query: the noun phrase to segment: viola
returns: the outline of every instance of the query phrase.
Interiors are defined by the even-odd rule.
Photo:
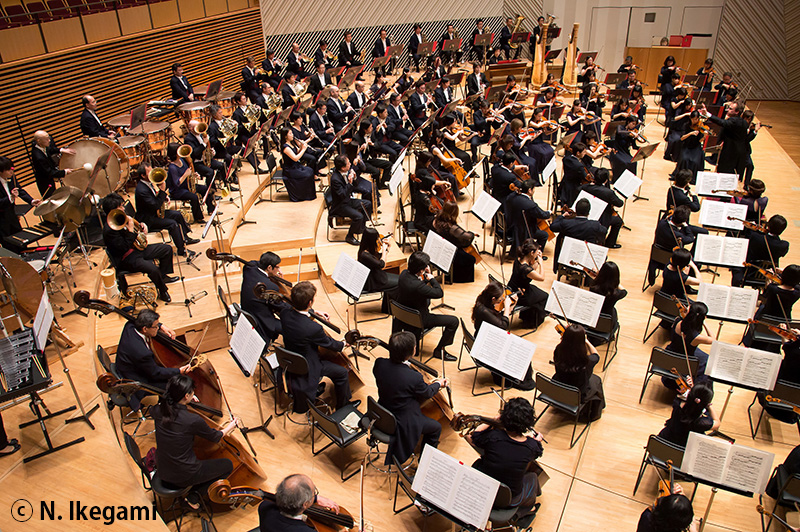
[[[191,362],[194,354],[194,349],[179,340],[171,338],[159,328],[158,333],[151,340],[151,348],[158,363],[164,367],[177,368],[185,365]],[[210,361],[206,361],[187,373],[193,380],[195,384],[195,394],[202,403],[217,410],[221,410],[222,396],[216,371]],[[73,298],[76,305],[80,307],[98,311],[104,314],[116,313],[131,323],[135,323],[135,316],[109,303],[99,299],[92,299],[88,291],[81,290],[75,293]]]
[[[676,380],[677,388],[678,393],[682,395],[689,391],[691,388],[681,374],[677,370],[674,366],[670,370],[671,373],[676,376]]]
[[[458,411],[454,416],[450,423],[451,428],[462,437],[474,432],[478,427],[484,424],[496,429],[505,430],[501,422],[496,419],[474,414],[464,414]],[[531,432],[537,436],[541,434],[532,429]],[[548,443],[543,437],[542,438],[543,443]]]
[[[751,222],[747,220],[731,216],[728,216],[727,219],[733,221],[738,221],[742,223],[745,228],[765,234],[769,234],[769,230],[765,227],[756,223]]]
[[[763,276],[769,281],[776,284],[781,284],[782,282],[780,276],[774,273],[759,266],[746,262],[742,264],[746,267],[754,268]]]
[[[669,473],[668,481],[661,478],[656,467],[657,474],[659,474],[658,492],[656,499],[649,509],[653,511],[660,498],[672,495],[674,490],[674,469],[672,460],[667,460],[667,464]]]
[[[208,489],[209,499],[213,502],[230,506],[236,508],[254,506],[263,500],[276,501],[275,494],[259,489],[245,485],[232,487],[230,480],[225,479],[214,482]],[[303,512],[309,522],[317,532],[337,532],[355,529],[355,524],[353,517],[347,510],[340,506],[338,513],[315,504]]]
[[[388,344],[382,339],[372,336],[365,336],[357,329],[350,329],[345,335],[345,340],[354,350],[358,350],[365,348],[369,351],[378,346],[382,347],[388,351]],[[437,379],[438,375],[437,370],[418,360],[412,357],[408,361],[411,365]]]
[[[750,318],[752,319],[748,319],[748,323],[754,325],[761,325],[767,328],[771,332],[780,336],[784,339],[788,341],[794,341],[798,340],[799,336],[789,329],[785,329],[781,327],[758,320]]]
[[[792,531],[796,529],[790,525],[785,520],[778,516],[770,512],[765,510],[763,506],[759,504],[756,508],[759,513],[768,518],[773,518],[776,520],[788,530]]]
[[[266,300],[271,303],[282,301],[292,304],[290,298],[282,293],[271,290],[263,283],[257,283],[254,287],[254,294],[260,299]],[[341,333],[341,329],[326,319],[321,315],[309,308],[308,314],[314,319],[338,334]],[[280,279],[290,284],[289,281],[286,281],[276,276],[277,279]]]
[[[587,275],[593,279],[597,278],[598,271],[594,269],[585,266],[573,260],[570,260],[570,265],[581,269]]]

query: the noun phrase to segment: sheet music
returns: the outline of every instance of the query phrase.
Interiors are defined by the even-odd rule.
[[[696,189],[698,195],[704,196],[731,197],[724,191],[733,190],[737,190],[738,186],[738,177],[734,174],[723,174],[712,172],[703,172],[697,172],[697,182]],[[711,192],[716,189],[719,192]]]
[[[390,191],[397,192],[398,188],[402,185],[405,177],[405,172],[404,168],[401,163],[400,165],[396,165],[392,172],[391,178],[390,178],[388,186]],[[398,160],[402,163],[402,159]]]
[[[572,208],[573,212],[578,201],[584,198],[588,199],[591,205],[588,217],[591,220],[597,221],[607,207],[608,203],[585,191],[586,190],[581,190],[571,208]]]
[[[499,487],[499,482],[484,474],[461,463],[456,459],[429,445],[425,444],[411,488],[427,501],[456,518],[481,530],[486,524]]]
[[[697,237],[694,256],[695,262],[706,264],[712,264],[735,267],[741,267],[746,260],[749,240],[742,238],[737,238],[712,235],[699,234]]]
[[[593,328],[597,323],[605,297],[558,281],[554,281],[547,299],[545,310],[554,314],[564,317],[570,321],[574,321]],[[563,313],[560,306],[563,306]]]
[[[617,192],[626,199],[633,195],[644,182],[629,170],[625,170],[619,178],[613,185],[616,192]]]
[[[570,237],[564,237],[558,259],[558,263],[574,268],[580,267],[570,264],[571,260],[585,267],[598,270],[607,261],[608,248]]]
[[[773,390],[775,385],[782,360],[782,356],[778,353],[774,353],[756,349],[714,341],[710,350],[707,373],[711,377],[764,390]]]
[[[732,444],[726,441],[694,432],[690,432],[685,451],[681,470],[695,477],[743,491],[755,493],[763,493],[772,469],[774,454],[740,445]]]
[[[734,266],[742,266],[746,262],[749,240],[744,238],[723,237],[725,238],[723,244],[722,255],[720,260],[720,264]]]
[[[490,221],[500,206],[500,202],[487,192],[483,191],[471,208],[471,212],[483,222],[485,223]]]
[[[717,483],[722,483],[723,474],[728,454],[732,446],[729,442],[700,434],[700,433],[690,431],[681,467],[681,470],[693,476]]]
[[[726,312],[726,318],[741,321],[746,321],[754,316],[758,302],[758,291],[751,288],[730,287],[730,291],[728,301]]]
[[[734,445],[730,452],[726,471],[722,481],[723,484],[754,493],[763,493],[766,487],[774,458],[774,454],[738,445]]]
[[[708,308],[708,316],[713,317],[722,318],[726,317],[726,313],[729,291],[729,287],[707,283],[701,283],[698,288],[698,292],[697,301],[705,303]]]
[[[743,222],[735,220],[729,220],[728,217],[732,217],[741,219],[745,219],[747,212],[747,205],[724,203],[719,201],[709,200],[704,200],[701,204],[699,219],[701,225],[708,226],[719,227],[739,231],[743,229]]]
[[[543,170],[542,175],[542,183],[545,184],[549,178],[553,175],[557,168],[556,161],[556,157],[553,155]]]
[[[342,252],[333,271],[332,278],[338,287],[344,291],[353,298],[357,300],[361,294],[370,272],[369,268],[348,255],[346,252]]]
[[[431,229],[427,235],[423,249],[430,257],[431,263],[441,270],[446,272],[450,270],[451,264],[456,251],[456,246],[443,238]]]
[[[481,326],[470,353],[473,358],[493,368],[518,380],[522,380],[527,372],[536,349],[536,345],[528,341],[491,324],[484,322]]]
[[[37,348],[44,352],[46,344],[47,337],[54,319],[54,313],[49,300],[48,290],[44,290],[33,323],[34,336]]]
[[[265,347],[266,343],[259,333],[246,317],[238,320],[237,324],[230,339],[230,347],[233,354],[239,362],[241,367],[247,371],[246,376],[252,375],[256,368],[259,359]]]
[[[747,353],[747,348],[743,346],[734,345],[714,340],[709,355],[707,366],[707,373],[709,377],[721,379],[730,382],[740,382],[741,373]]]

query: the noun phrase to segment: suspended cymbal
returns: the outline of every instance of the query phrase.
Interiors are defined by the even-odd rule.
[[[34,214],[41,217],[46,216],[53,213],[58,209],[58,205],[54,203],[48,198],[42,201],[34,210]]]

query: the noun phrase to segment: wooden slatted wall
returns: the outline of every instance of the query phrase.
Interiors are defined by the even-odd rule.
[[[81,110],[80,99],[83,94],[91,94],[99,100],[99,117],[107,120],[149,100],[168,97],[172,62],[181,61],[192,85],[204,84],[222,78],[224,87],[238,91],[243,58],[247,55],[263,56],[263,43],[259,8],[251,8],[135,35],[7,64],[0,65],[0,99],[4,102],[0,116],[0,153],[12,158],[23,184],[32,183],[32,173],[17,123],[18,118],[26,144],[30,142],[33,132],[45,128],[62,147],[80,136],[79,121]]]
[[[789,98],[793,100],[800,101],[800,3],[796,0],[784,0],[784,11],[785,29],[786,49],[787,78]]]

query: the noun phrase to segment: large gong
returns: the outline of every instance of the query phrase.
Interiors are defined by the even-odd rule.
[[[12,281],[11,286],[15,294],[9,294],[14,300],[23,323],[27,322],[35,316],[43,293],[44,287],[41,276],[30,264],[20,259],[9,257],[0,257],[0,261],[9,273]],[[0,315],[7,317],[13,315],[13,307],[8,303],[0,307]],[[19,325],[8,320],[7,325],[11,331]],[[0,291],[4,288],[0,283]]]
[[[99,158],[111,149],[112,153],[105,170],[100,171],[92,187],[93,192],[102,197],[115,190],[119,183],[126,181],[129,174],[129,164],[128,159],[123,150],[111,140],[97,137],[98,138],[83,139],[71,142],[67,147],[76,151],[75,155],[64,153],[60,160],[60,168],[65,169],[69,168],[78,169],[66,175],[63,179],[64,184],[75,187],[83,191],[87,186],[91,172],[82,167],[87,163],[93,168]]]

